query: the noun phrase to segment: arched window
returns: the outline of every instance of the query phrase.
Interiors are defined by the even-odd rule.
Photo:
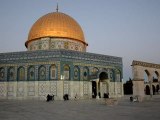
[[[30,81],[35,80],[35,70],[34,66],[30,66],[28,70],[28,80],[32,80]]]
[[[64,68],[64,78],[65,80],[69,80],[70,78],[70,67],[67,65],[65,65]]]
[[[52,65],[50,68],[50,79],[56,79],[57,77],[56,73],[57,73],[56,65]]]
[[[15,69],[12,67],[11,66],[8,70],[8,81],[16,80],[15,79]]]
[[[92,74],[94,75],[98,75],[97,74],[99,71],[99,69],[95,67],[92,69]]]
[[[114,70],[112,69],[110,69],[109,72],[110,77],[110,81],[115,81],[114,76]]]
[[[116,82],[121,82],[121,79],[120,72],[117,68],[116,71],[116,77],[115,75],[116,79]]]
[[[83,80],[89,80],[89,69],[86,67],[84,67],[83,72]]]
[[[3,80],[5,76],[5,71],[3,67],[1,68],[0,69],[0,80]]]
[[[21,80],[19,81],[24,80],[25,80],[25,71],[24,67],[19,67],[18,70],[18,80]]]
[[[148,70],[144,70],[144,81],[145,83],[149,83],[149,78],[150,74]]]
[[[156,71],[153,73],[153,82],[158,82],[159,73]]]
[[[45,66],[40,66],[39,69],[39,75],[38,73],[39,77],[39,80],[45,80],[46,78],[46,70]]]
[[[80,71],[78,66],[75,66],[74,69],[74,80],[80,80]]]

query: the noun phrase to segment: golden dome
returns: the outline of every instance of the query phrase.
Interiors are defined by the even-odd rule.
[[[69,38],[69,39],[79,41],[87,45],[87,43],[85,41],[83,32],[79,24],[71,17],[63,13],[59,12],[53,12],[45,15],[38,19],[33,25],[29,33],[28,38],[28,39],[25,44],[27,48],[29,42],[36,40],[40,38],[48,37]]]

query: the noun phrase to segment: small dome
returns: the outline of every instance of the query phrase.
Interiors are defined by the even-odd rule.
[[[30,33],[29,31],[28,39],[25,44],[26,46],[27,47],[28,47],[28,43],[32,41],[36,40],[40,38],[48,37],[59,38],[67,38],[75,41],[79,41],[87,45],[87,43],[85,41],[84,35],[82,30],[79,24],[71,17],[63,13],[59,12],[51,12],[53,13],[49,13],[43,16],[36,21],[31,28]]]

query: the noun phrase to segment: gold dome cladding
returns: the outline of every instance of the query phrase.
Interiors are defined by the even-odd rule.
[[[87,43],[85,41],[83,32],[79,24],[71,17],[63,13],[57,12],[53,12],[45,15],[38,19],[33,25],[29,33],[28,38],[28,39],[25,44],[27,48],[29,42],[40,38],[49,37],[70,38],[68,39],[70,39],[82,42],[87,45]]]

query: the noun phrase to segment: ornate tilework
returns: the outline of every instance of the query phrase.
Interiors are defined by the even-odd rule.
[[[51,94],[56,95],[57,95],[57,81],[51,81],[50,84],[50,90]]]
[[[70,40],[72,39],[57,38],[42,38],[39,40],[40,39],[30,42],[28,45],[28,50],[32,51],[39,50],[46,50],[53,49],[51,50],[60,49],[71,50],[84,52],[86,51],[86,47],[83,43],[76,41]]]
[[[84,95],[88,95],[88,88],[89,90],[88,82],[85,82],[84,80],[83,85],[83,93]]]
[[[4,97],[6,93],[6,88],[4,87],[6,87],[5,83],[0,83],[0,97]]]
[[[27,85],[28,92],[28,96],[34,96],[35,94],[35,82],[28,82],[28,87]]]
[[[69,94],[70,86],[68,81],[64,81],[64,94]]]
[[[7,90],[7,94],[10,98],[10,96],[14,96],[14,90],[15,92],[14,83],[11,83],[11,81],[8,85]]]
[[[40,80],[39,85],[39,96],[46,96],[47,95],[46,91],[47,93],[47,83],[45,82],[41,82]]]
[[[17,85],[17,97],[23,97],[24,95],[24,82],[18,82]]]
[[[5,74],[5,70],[2,66],[0,69],[0,80],[4,80]]]

